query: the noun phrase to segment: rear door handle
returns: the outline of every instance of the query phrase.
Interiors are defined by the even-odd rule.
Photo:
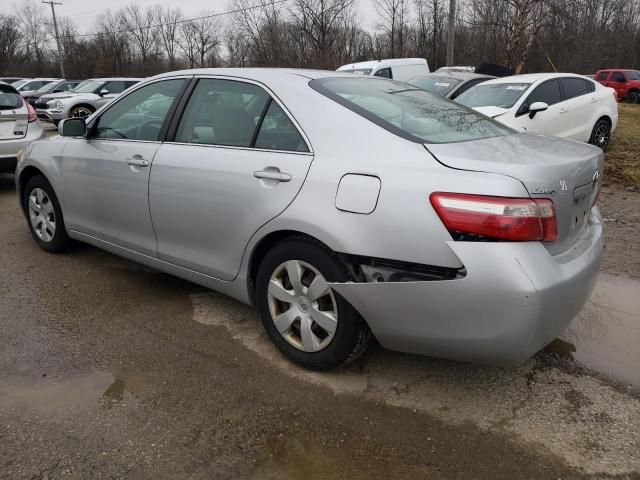
[[[131,158],[127,159],[127,163],[131,166],[145,167],[149,166],[149,161],[144,159],[140,156],[139,155],[135,155]]]
[[[290,174],[284,173],[279,171],[279,169],[272,167],[267,167],[266,169],[259,171],[255,171],[252,175],[256,178],[266,180],[274,180],[280,182],[289,182],[292,178]]]

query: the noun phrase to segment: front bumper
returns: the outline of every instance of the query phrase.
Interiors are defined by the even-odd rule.
[[[56,123],[68,117],[65,111],[56,109],[36,109],[36,113],[38,118],[43,121],[54,123]]]
[[[449,246],[465,266],[468,274],[462,279],[420,282],[332,284],[332,288],[353,305],[364,318],[380,343],[386,348],[406,352],[502,366],[517,364],[527,359],[562,333],[584,306],[594,286],[603,249],[601,220],[595,209],[589,219],[588,226],[579,242],[569,251],[553,257],[540,242],[513,243],[499,242],[448,242]]]

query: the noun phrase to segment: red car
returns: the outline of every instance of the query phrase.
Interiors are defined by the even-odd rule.
[[[617,95],[620,100],[626,100],[632,103],[638,103],[640,100],[640,71],[636,70],[614,69],[607,69],[603,70],[599,70],[594,77],[594,79],[605,86],[612,88],[616,91]]]

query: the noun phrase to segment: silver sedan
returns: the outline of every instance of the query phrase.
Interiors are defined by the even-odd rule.
[[[603,163],[602,151],[590,145],[516,132],[467,108],[393,80],[321,71],[262,69],[202,69],[163,74],[140,83],[87,119],[67,119],[59,125],[60,136],[33,143],[19,162],[16,177],[22,205],[33,239],[46,251],[61,252],[78,240],[211,288],[257,307],[268,335],[285,356],[309,369],[330,369],[361,355],[373,336],[387,349],[502,365],[521,362],[554,339],[582,308],[592,289],[602,253],[602,222],[596,205]]]

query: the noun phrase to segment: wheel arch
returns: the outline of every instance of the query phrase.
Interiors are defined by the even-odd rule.
[[[51,186],[53,189],[53,185],[52,183],[42,170],[32,165],[29,165],[22,170],[19,175],[18,179],[18,183],[20,198],[20,206],[24,214],[25,213],[24,204],[25,203],[21,200],[28,182],[34,177],[39,175],[43,176],[46,180]],[[54,188],[54,193],[58,194],[56,193]]]
[[[265,256],[274,246],[282,241],[290,238],[301,237],[324,246],[330,250],[335,251],[327,243],[307,233],[296,230],[275,230],[264,235],[254,246],[249,257],[247,271],[247,287],[250,301],[252,305],[255,305],[255,297],[256,277],[261,263]]]

